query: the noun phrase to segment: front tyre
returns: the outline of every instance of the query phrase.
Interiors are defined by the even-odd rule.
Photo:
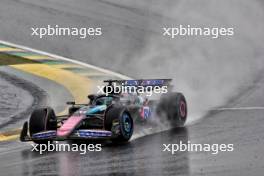
[[[109,131],[113,131],[111,132],[117,136],[111,140],[113,141],[111,142],[117,143],[121,143],[129,141],[133,133],[134,129],[134,125],[133,120],[130,114],[125,108],[126,107],[119,106],[121,107],[112,106],[114,107],[110,107],[106,112],[105,119],[105,129]]]
[[[33,134],[38,133],[44,131],[52,130],[56,130],[57,128],[57,121],[56,116],[53,109],[49,107],[44,107],[46,108],[40,108],[33,111],[29,120],[29,131],[31,138]],[[33,140],[33,142],[40,144],[45,143],[46,143],[50,140]]]

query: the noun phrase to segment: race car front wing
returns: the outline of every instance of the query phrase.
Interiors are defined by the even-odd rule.
[[[62,137],[57,135],[57,131],[55,130],[53,130],[45,131],[33,134],[30,137],[28,134],[28,126],[26,121],[21,132],[20,136],[20,140],[23,142],[29,141],[46,140],[58,140],[56,141],[62,140],[81,139],[109,139],[113,137],[114,136],[111,131],[95,129],[84,129],[74,130],[70,135]]]

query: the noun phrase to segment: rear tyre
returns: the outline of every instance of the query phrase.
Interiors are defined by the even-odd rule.
[[[112,131],[113,134],[116,134],[116,137],[112,139],[112,142],[117,143],[121,143],[129,141],[133,133],[134,127],[133,119],[132,118],[129,112],[122,106],[119,107],[115,106],[111,106],[106,112],[104,124],[105,125],[105,129],[109,131]]]
[[[56,116],[53,109],[49,107],[44,107],[46,108],[40,108],[33,111],[29,120],[29,131],[31,138],[33,134],[38,133],[43,131],[52,130],[56,130],[57,128],[57,121]],[[39,144],[48,143],[48,141],[53,142],[50,140],[34,140],[32,141]]]
[[[184,126],[185,123],[187,118],[187,105],[186,100],[183,94],[182,93],[172,92],[174,93],[169,93],[161,97],[160,101],[157,107],[157,113],[162,119],[165,116],[174,127],[179,127]]]

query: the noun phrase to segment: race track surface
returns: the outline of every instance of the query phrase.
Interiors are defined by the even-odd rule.
[[[0,124],[8,123],[12,117],[13,117],[25,111],[29,107],[33,104],[33,96],[29,93],[31,92],[26,91],[20,87],[17,86],[22,84],[17,80],[11,79],[10,77],[8,78],[4,73],[0,72],[1,77],[0,78],[0,106]],[[22,100],[27,100],[23,102],[25,103],[20,103],[24,101]],[[15,86],[13,82],[17,83],[15,84]]]
[[[5,40],[79,60],[126,74],[132,77],[170,77],[176,79],[178,88],[186,93],[190,107],[190,111],[195,114],[209,110],[206,116],[194,124],[185,127],[143,137],[132,141],[128,144],[123,146],[104,146],[102,152],[81,155],[75,152],[61,152],[42,155],[30,151],[30,144],[20,143],[16,141],[1,143],[0,162],[1,175],[65,175],[213,175],[217,176],[228,175],[246,175],[259,176],[264,174],[264,154],[263,149],[264,141],[263,114],[264,100],[263,60],[264,52],[263,46],[264,36],[263,32],[264,6],[262,1],[253,0],[229,1],[154,1],[113,1],[107,0],[89,1],[52,0],[47,1],[37,0],[2,0],[0,4],[0,22],[1,28],[0,39]],[[175,25],[180,23],[211,26],[218,25],[231,26],[235,27],[236,35],[231,38],[210,39],[182,38],[175,40],[166,39],[162,40],[161,29],[164,25]],[[56,24],[67,26],[100,25],[105,31],[103,36],[93,40],[83,40],[68,38],[48,38],[42,39],[32,38],[30,28],[34,26],[44,26],[48,24]],[[216,155],[205,152],[178,152],[173,155],[167,152],[162,152],[162,143],[177,143],[181,140],[196,143],[234,143],[234,152],[221,152]],[[220,105],[231,109],[219,110],[211,110]]]
[[[179,0],[171,2],[170,0],[161,1],[157,0],[147,1],[138,0],[133,2],[116,0],[81,0],[77,2],[70,0],[2,0],[0,8],[0,22],[1,28],[0,39],[27,46],[74,59],[122,73],[133,78],[173,78],[177,90],[185,93],[194,120],[198,118],[208,109],[225,104],[228,99],[252,84],[260,70],[263,69],[264,42],[263,25],[264,14],[262,1],[256,0],[249,2],[248,0],[222,1],[211,0],[199,1],[193,0],[189,1]],[[215,39],[204,37],[179,37],[172,39],[163,36],[163,27],[176,27],[180,24],[196,27],[234,27],[234,36],[222,37]],[[58,25],[62,27],[102,27],[102,36],[83,39],[65,36],[45,37],[41,39],[36,36],[31,36],[31,27],[45,27],[49,25]]]
[[[81,156],[78,152],[52,152],[41,155],[37,152],[31,152],[31,146],[26,143],[7,142],[0,145],[9,147],[0,153],[0,165],[1,171],[7,175],[75,175],[177,175],[210,175],[214,176],[231,175],[242,175],[261,176],[264,170],[264,156],[262,148],[264,144],[263,110],[245,110],[228,110],[220,112],[214,111],[201,121],[193,125],[143,137],[132,141],[128,144],[123,146],[114,146],[108,145],[104,146],[102,152],[91,152]],[[162,144],[175,143],[179,143],[179,141],[187,142],[188,140],[194,143],[234,143],[234,152],[220,152],[216,155],[206,152],[177,152],[173,155],[168,152],[162,152],[163,148]],[[260,106],[264,106],[263,98],[264,94],[263,88],[264,84],[264,80],[260,80],[253,89],[251,89],[238,99],[236,99],[235,105],[229,107]]]
[[[0,74],[3,80],[2,83],[3,85],[1,103],[1,111],[7,115],[2,114],[1,116],[0,131],[2,132],[16,129],[20,128],[31,113],[33,109],[40,107],[48,106],[52,106],[57,113],[61,112],[65,109],[66,105],[60,102],[66,102],[73,99],[72,96],[67,89],[55,82],[50,80],[32,75],[22,71],[17,70],[13,68],[6,66],[1,66],[0,70]]]

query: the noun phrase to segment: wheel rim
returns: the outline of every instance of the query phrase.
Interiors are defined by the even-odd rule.
[[[180,103],[180,107],[179,110],[180,108],[180,113],[181,117],[185,117],[186,115],[186,106],[185,102],[181,101]]]
[[[130,133],[132,128],[132,122],[130,116],[128,114],[124,113],[123,116],[124,131],[127,133]]]

